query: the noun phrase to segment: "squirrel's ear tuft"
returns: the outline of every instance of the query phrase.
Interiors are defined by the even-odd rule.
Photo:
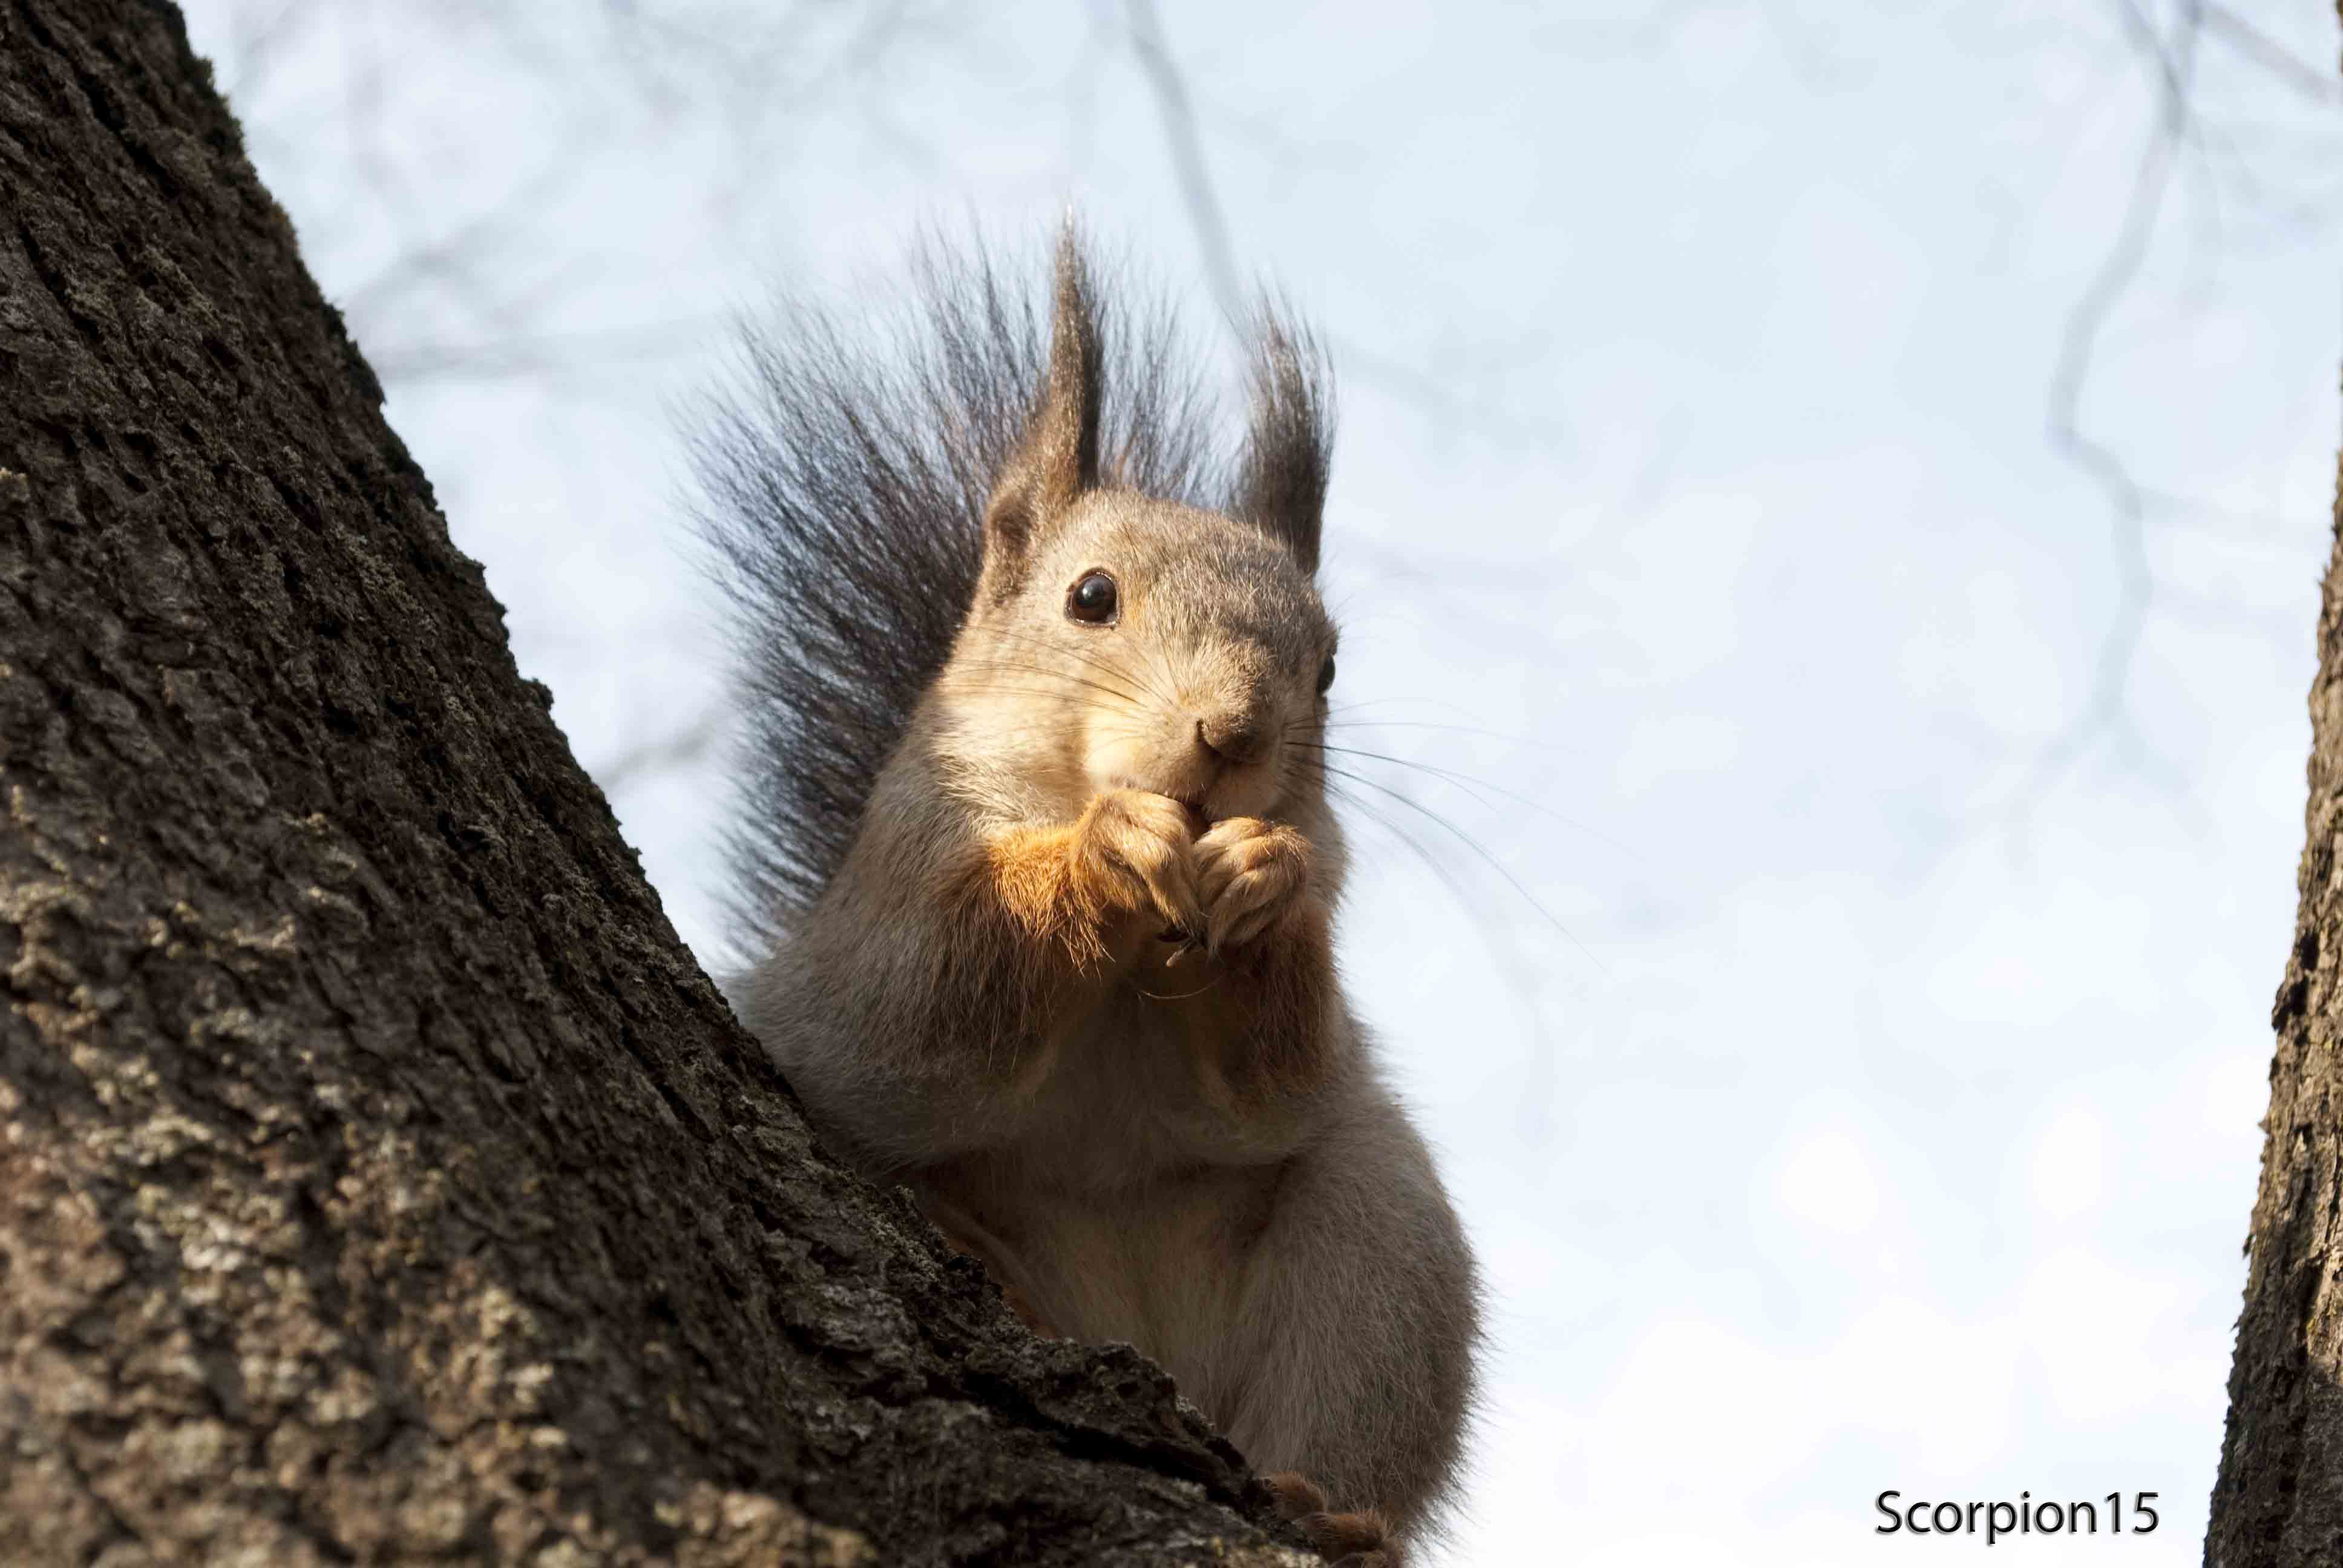
[[[1315,572],[1319,560],[1322,512],[1329,476],[1333,418],[1322,354],[1314,340],[1272,310],[1264,309],[1257,328],[1252,357],[1251,419],[1231,510],[1232,516],[1259,528],[1288,547],[1306,571]]]
[[[985,517],[986,577],[1003,588],[1020,577],[1034,539],[1049,523],[1099,482],[1101,412],[1103,389],[1099,310],[1079,232],[1070,221],[1061,236],[1056,254],[1051,337],[1043,380],[1024,436],[995,482]]]

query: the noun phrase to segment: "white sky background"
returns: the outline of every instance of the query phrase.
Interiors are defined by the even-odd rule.
[[[1278,280],[1334,340],[1343,400],[1327,577],[1346,626],[1338,701],[1367,703],[1346,742],[1478,780],[1365,765],[1485,848],[1523,893],[1415,809],[1366,796],[1438,861],[1436,873],[1367,821],[1344,939],[1349,979],[1436,1142],[1490,1276],[1496,1329],[1469,1518],[1448,1561],[1815,1565],[1986,1549],[1877,1537],[1871,1499],[2161,1494],[2162,1528],[2126,1543],[2004,1541],[1995,1561],[2196,1563],[2217,1454],[2270,1044],[2266,1018],[2291,932],[2317,599],[2337,447],[2338,113],[2211,25],[2199,38],[2190,132],[2143,256],[2095,335],[2079,423],[2154,494],[2137,527],[2049,435],[2062,348],[2118,241],[2159,83],[2115,1],[1662,6],[1657,8],[1166,5],[1236,270]],[[720,751],[690,744],[724,699],[711,603],[690,564],[676,402],[710,381],[728,312],[776,279],[840,296],[891,265],[922,219],[1038,236],[1069,201],[1191,300],[1195,331],[1216,333],[1205,256],[1120,7],[904,7],[654,5],[267,5],[198,0],[189,16],[319,277],[391,386],[390,413],[508,609],[518,656],[612,800],[685,938],[720,964]],[[2331,82],[2333,16],[2257,0],[2235,12]]]

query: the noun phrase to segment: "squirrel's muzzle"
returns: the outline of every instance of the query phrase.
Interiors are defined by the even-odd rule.
[[[1228,764],[1242,766],[1258,759],[1263,751],[1268,728],[1260,715],[1247,711],[1230,711],[1197,719],[1194,737],[1202,748]]]

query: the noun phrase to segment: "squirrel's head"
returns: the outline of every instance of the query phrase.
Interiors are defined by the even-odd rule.
[[[1039,790],[1069,813],[1097,791],[1129,787],[1183,799],[1210,818],[1291,814],[1322,799],[1320,758],[1326,697],[1334,674],[1335,630],[1313,582],[1327,472],[1328,423],[1305,346],[1272,319],[1264,323],[1254,358],[1252,417],[1227,512],[1208,510],[1121,488],[1101,472],[1101,353],[1096,310],[1078,247],[1071,240],[1060,250],[1047,375],[1023,439],[996,480],[985,517],[982,572],[960,640],[938,690],[947,722],[970,742],[964,752],[1009,764],[1023,790]]]

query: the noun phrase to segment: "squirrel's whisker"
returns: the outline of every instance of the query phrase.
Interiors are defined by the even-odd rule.
[[[1141,655],[1163,681],[1162,699],[1167,704],[1177,706],[1177,694],[1178,679],[1164,656],[1158,650],[1151,647],[1142,647]]]
[[[1078,661],[1101,673],[1138,687],[1147,696],[1161,701],[1170,701],[1168,697],[1132,672],[1118,667],[1093,654],[1065,648],[1039,638],[1017,633],[1013,630],[1004,630],[1001,635],[1007,639],[1020,642],[1054,656],[1070,653]],[[1131,693],[1135,700],[1139,693]]]
[[[1296,741],[1296,745],[1327,754],[1375,761],[1414,769],[1463,790],[1483,807],[1493,809],[1493,803],[1479,791],[1484,788],[1507,795],[1519,803],[1542,810],[1546,809],[1540,803],[1462,773],[1398,756],[1325,743]]]
[[[1368,728],[1404,728],[1476,735],[1517,746],[1544,747],[1544,743],[1525,740],[1517,736],[1486,727],[1410,720],[1363,719],[1329,715],[1329,729]]]
[[[1473,908],[1473,892],[1457,875],[1453,865],[1432,851],[1416,836],[1405,830],[1360,796],[1340,785],[1329,783],[1329,794],[1403,844],[1414,854],[1459,903],[1468,910]]]
[[[978,668],[1036,675],[1099,691],[1124,702],[1138,704],[1141,699],[1133,694],[1064,671],[1001,660],[985,660]]]
[[[1484,807],[1493,810],[1497,808],[1479,793],[1486,789],[1634,858],[1642,859],[1631,846],[1535,799],[1476,776],[1410,759],[1357,749],[1293,740],[1295,747],[1387,763],[1417,770],[1464,790]]]
[[[1322,764],[1328,773],[1373,788],[1426,817],[1463,843],[1503,879],[1534,910],[1589,960],[1608,973],[1608,967],[1530,891],[1524,884],[1477,839],[1440,814],[1401,791],[1361,774]]]

